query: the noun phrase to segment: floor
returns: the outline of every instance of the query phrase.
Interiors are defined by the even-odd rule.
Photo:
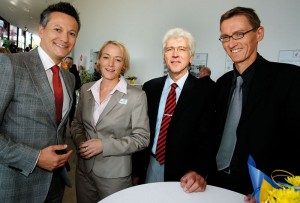
[[[66,187],[64,196],[63,201],[63,203],[76,203],[76,199],[75,184],[75,171],[76,167],[75,158],[76,153],[75,151],[75,147],[72,140],[70,135],[69,133],[69,129],[67,129],[67,136],[66,143],[68,144],[68,148],[72,149],[73,151],[73,152],[70,159],[69,158],[69,163],[71,167],[71,172],[70,170],[69,175],[70,176],[72,183],[72,188]]]

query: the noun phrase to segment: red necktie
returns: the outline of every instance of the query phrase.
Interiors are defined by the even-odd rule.
[[[56,65],[54,65],[51,69],[53,73],[53,80],[52,78],[54,94],[55,99],[56,115],[56,122],[58,126],[62,118],[62,114],[63,100],[63,93],[62,84],[59,76],[59,72],[60,68]]]
[[[166,138],[168,129],[170,122],[172,118],[173,113],[176,106],[176,93],[175,89],[177,88],[177,84],[175,83],[174,82],[171,86],[171,89],[168,95],[165,107],[164,113],[161,124],[159,135],[157,143],[156,152],[156,158],[157,160],[161,165],[165,163],[165,156]]]

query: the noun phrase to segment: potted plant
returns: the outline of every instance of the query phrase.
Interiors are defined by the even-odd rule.
[[[136,79],[137,79],[137,77],[133,75],[130,75],[126,77],[127,81],[128,79],[130,84],[134,84]]]
[[[88,71],[87,71],[85,67],[81,65],[80,68],[80,75],[81,83],[82,85],[86,83],[94,81],[94,77],[93,73],[91,73]]]

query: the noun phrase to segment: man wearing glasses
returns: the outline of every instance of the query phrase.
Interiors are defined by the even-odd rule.
[[[148,148],[134,155],[133,175],[135,184],[146,182],[147,183],[169,181],[180,181],[182,189],[186,192],[197,192],[204,191],[206,186],[206,178],[211,162],[211,128],[213,113],[214,89],[214,85],[205,80],[199,80],[188,72],[195,52],[195,41],[191,33],[180,28],[175,28],[168,31],[163,38],[163,55],[164,61],[169,71],[167,76],[153,79],[147,82],[143,86],[143,90],[146,92],[148,105],[148,112],[150,124],[150,144]]]
[[[250,154],[254,159],[258,168],[266,174],[271,176],[271,172],[276,169],[284,169],[296,175],[300,173],[300,165],[299,161],[288,161],[287,157],[291,160],[298,160],[300,138],[299,134],[300,130],[300,68],[293,65],[270,62],[266,60],[257,52],[258,44],[264,37],[264,29],[260,24],[260,20],[254,10],[250,8],[236,7],[223,14],[220,21],[220,27],[221,35],[219,39],[222,44],[224,49],[234,63],[233,70],[225,74],[217,80],[216,124],[215,128],[216,132],[216,173],[208,178],[208,184],[215,185],[245,194],[251,194],[253,190],[247,166],[247,160]]]

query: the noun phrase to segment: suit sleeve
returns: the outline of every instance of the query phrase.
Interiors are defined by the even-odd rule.
[[[149,161],[150,151],[149,153],[152,144],[150,143],[149,147],[148,147],[145,149],[137,152],[133,154],[132,159],[132,177],[136,177],[139,178],[139,184],[141,184],[145,182],[145,177]],[[143,86],[143,90],[146,92],[147,98],[147,102],[149,106],[149,89],[148,87],[147,89],[149,83],[145,83]],[[150,125],[150,137],[151,135],[151,123]],[[151,120],[151,118],[148,119],[150,120],[149,123]],[[148,116],[149,114],[147,110]],[[151,140],[150,141],[151,143]]]
[[[72,138],[74,142],[76,147],[78,147],[82,141],[83,142],[87,140],[87,139],[85,135],[86,131],[85,133],[84,125],[82,119],[83,102],[84,92],[86,91],[84,87],[81,88],[81,90],[78,105],[76,109],[76,110],[73,121],[72,120],[71,131]]]
[[[17,126],[14,126],[14,120],[18,118],[17,114],[10,106],[12,102],[18,102],[14,100],[14,88],[15,88],[14,84],[15,82],[14,73],[11,62],[7,56],[0,54],[0,67],[1,71],[0,78],[0,134],[0,165],[6,166],[27,176],[32,172],[36,165],[37,160],[39,155],[39,150],[32,148],[13,139],[11,135],[5,132],[7,128],[15,128],[17,134]],[[10,113],[8,116],[8,112]]]

